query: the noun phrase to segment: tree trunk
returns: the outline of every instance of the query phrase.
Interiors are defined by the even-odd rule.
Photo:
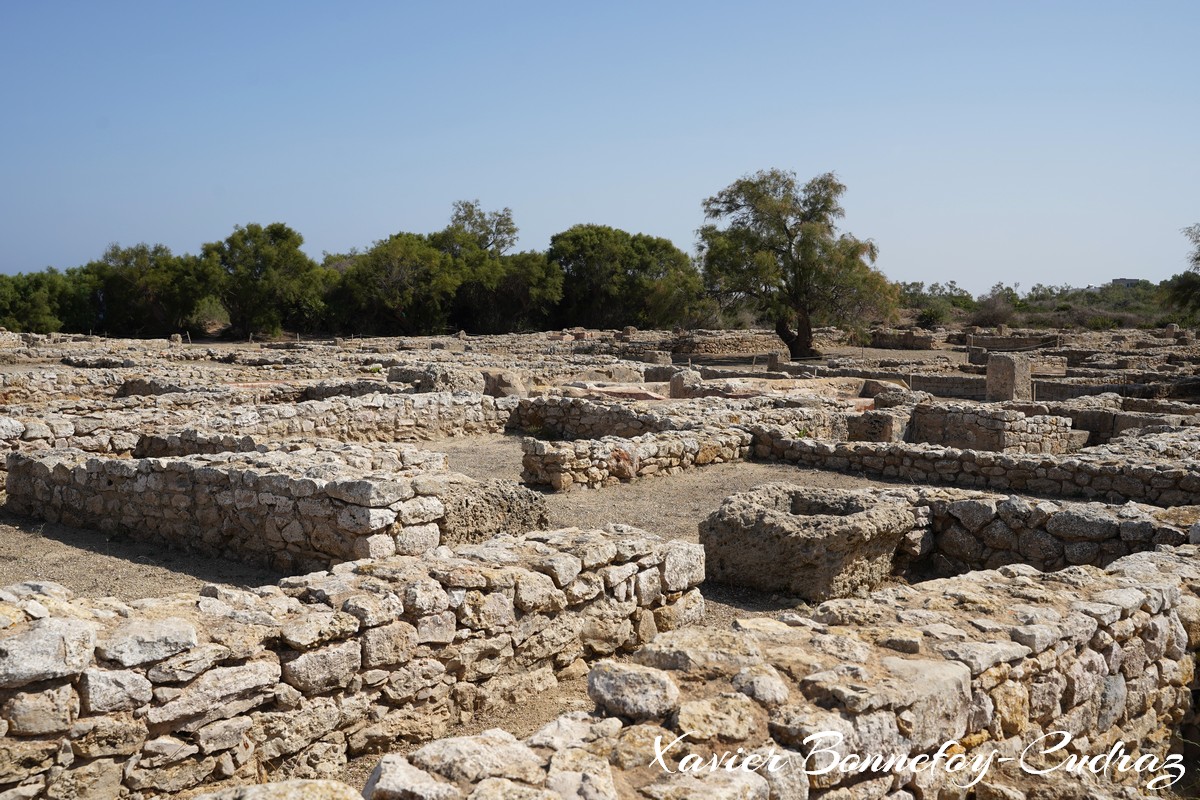
[[[788,347],[791,359],[819,357],[820,353],[812,347],[813,338],[811,324],[807,313],[797,312],[797,331],[792,331],[785,316],[778,317],[776,325],[776,333]]]

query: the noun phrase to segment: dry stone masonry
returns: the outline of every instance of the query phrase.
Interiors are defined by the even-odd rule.
[[[0,800],[122,798],[457,800],[589,798],[593,800],[1058,800],[1152,795],[1183,767],[1200,779],[1195,667],[1200,628],[1200,349],[1191,330],[1054,333],[1001,329],[874,331],[871,343],[895,354],[845,347],[829,359],[792,363],[775,333],[569,329],[533,334],[199,345],[0,333],[0,449],[6,457],[6,508],[19,528],[36,518],[272,566],[289,577],[257,589],[211,584],[199,592],[128,602],[75,596],[58,584],[31,580],[0,589]],[[884,489],[816,489],[802,476],[710,502],[695,545],[627,527],[547,530],[548,507],[566,502],[505,480],[474,481],[419,444],[456,436],[520,437],[524,483],[545,490],[596,488],[750,458],[882,478]],[[592,710],[563,715],[524,740],[487,725],[486,715],[585,675]],[[1070,735],[1055,758],[1121,753],[1138,769],[1021,771],[1059,731]],[[365,787],[338,783],[350,757],[383,754]],[[767,614],[733,623],[706,620],[703,587],[734,620],[743,602]],[[818,348],[846,345],[844,332],[819,330]],[[456,723],[484,732],[444,739]]]
[[[9,455],[7,493],[11,511],[79,527],[121,532],[130,537],[266,565],[290,572],[309,570],[359,558],[423,554],[443,544],[477,540],[489,534],[522,532],[546,525],[545,499],[528,489],[485,484],[444,469],[446,460],[412,448],[366,450],[343,445],[339,448],[236,452],[164,458],[128,459],[97,458],[72,448]]]
[[[399,741],[427,741],[443,734],[448,725],[499,705],[516,702],[556,685],[556,674],[595,658],[629,651],[663,631],[694,623],[704,612],[696,586],[704,577],[703,551],[697,545],[668,541],[622,525],[604,531],[561,530],[492,539],[484,544],[437,548],[420,558],[402,556],[353,562],[248,591],[210,585],[197,596],[184,595],[127,604],[111,599],[75,599],[58,585],[32,582],[0,589],[0,728],[0,791],[11,797],[153,797],[216,781],[253,782],[259,776],[329,777],[337,774],[348,756],[384,749]]]
[[[589,674],[589,692],[597,710],[565,714],[522,741],[501,730],[435,741],[404,755],[385,755],[363,790],[367,800],[407,797],[461,799],[590,797],[639,800],[674,798],[856,800],[870,798],[1125,798],[1151,795],[1179,781],[1184,758],[1171,731],[1197,732],[1192,705],[1196,649],[1200,644],[1200,601],[1191,588],[1200,577],[1195,547],[1125,557],[1102,570],[1085,566],[1047,574],[1021,565],[823,603],[810,612],[739,621],[728,631],[692,629],[662,633],[626,662],[601,662]]]

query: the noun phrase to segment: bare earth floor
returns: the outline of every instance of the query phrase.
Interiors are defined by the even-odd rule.
[[[282,576],[265,569],[131,541],[106,534],[33,521],[0,511],[0,586],[32,579],[55,581],[86,597],[114,596],[127,600],[196,591],[208,582],[252,586],[274,583]],[[712,465],[677,474],[599,489],[546,494],[552,527],[601,527],[609,523],[626,523],[666,537],[698,542],[697,524],[717,507],[724,497],[768,482],[785,481],[826,488],[860,488],[887,485],[877,480],[780,464],[742,463]],[[449,735],[464,735],[499,726],[522,738],[566,711],[593,707],[586,694],[585,677],[562,681],[557,688],[517,707],[494,712],[451,730]],[[519,436],[493,435],[446,439],[422,444],[425,448],[449,454],[451,469],[479,479],[496,478],[519,481],[522,455]],[[737,618],[766,614],[796,606],[795,599],[705,584],[706,625],[725,630]],[[379,758],[373,755],[354,759],[340,777],[353,786],[362,785]]]

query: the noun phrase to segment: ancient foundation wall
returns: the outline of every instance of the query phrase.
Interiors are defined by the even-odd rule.
[[[968,490],[931,488],[859,490],[822,489],[786,483],[767,484],[729,497],[700,525],[700,540],[706,551],[708,578],[720,583],[782,592],[811,601],[866,593],[894,573],[912,580],[957,575],[973,570],[994,569],[1011,564],[1024,564],[1046,572],[1074,565],[1104,566],[1131,553],[1187,543],[1198,514],[1132,503],[1116,506],[1094,503],[1054,502],[1014,495],[1006,496]]]
[[[517,399],[495,398],[477,394],[436,392],[411,395],[377,394],[355,397],[340,396],[329,399],[282,405],[214,406],[209,398],[194,399],[191,395],[170,395],[171,401],[160,406],[135,406],[119,412],[83,416],[62,414],[23,418],[0,417],[0,452],[43,450],[68,447],[99,454],[131,455],[143,435],[167,436],[190,430],[209,436],[250,436],[265,442],[301,438],[328,438],[346,442],[376,442],[419,441],[458,435],[503,432]]]
[[[626,663],[601,662],[589,674],[589,693],[598,710],[564,715],[522,742],[498,731],[430,743],[406,756],[385,756],[363,794],[377,800],[405,787],[420,787],[426,796],[521,796],[521,790],[619,786],[632,797],[926,798],[975,796],[1019,800],[1029,797],[1118,797],[1114,782],[1150,793],[1182,777],[1182,759],[1171,748],[1196,732],[1191,702],[1200,632],[1200,603],[1190,589],[1200,577],[1196,547],[1125,557],[1104,571],[1083,566],[1048,575],[1021,565],[881,591],[867,598],[828,601],[812,611],[738,621],[731,631],[683,630],[661,634]],[[1040,778],[1029,771],[1061,764],[1065,758],[1099,759],[1100,767],[1050,770]],[[712,758],[736,753],[735,768],[708,768]],[[1116,749],[1107,771],[1102,759]]]
[[[1190,414],[1127,410],[1116,408],[1089,406],[1078,406],[1067,403],[1051,404],[1026,404],[1008,403],[1006,407],[1027,414],[1051,414],[1069,419],[1074,430],[1088,431],[1087,446],[1103,444],[1126,430],[1154,426],[1179,426],[1191,424],[1200,424],[1200,419]],[[1154,401],[1140,401],[1152,405]]]
[[[611,436],[597,439],[556,442],[525,437],[522,442],[524,453],[522,479],[527,485],[548,486],[560,491],[576,488],[596,488],[655,475],[670,475],[693,467],[744,460],[750,453],[751,435],[742,429],[713,427],[690,431],[671,431],[647,434],[629,439]]]
[[[876,329],[871,332],[871,347],[883,349],[918,350],[932,350],[936,338],[930,333],[922,331],[890,329]]]
[[[916,405],[913,411],[909,428],[909,440],[918,443],[929,443],[958,448],[1010,453],[1064,453],[1076,448],[1070,418],[1049,415],[1027,416],[1021,411],[984,406],[924,403]]]
[[[600,403],[580,398],[544,396],[532,398],[522,398],[512,410],[510,427],[542,438],[555,439],[593,439],[607,436],[632,437],[647,433],[670,431],[689,431],[716,425],[772,424],[807,431],[808,435],[835,439],[846,438],[848,414],[825,405],[797,406],[768,399],[733,399],[697,398],[659,406],[641,408],[622,403]]]
[[[476,515],[492,513],[494,532],[517,533],[546,524],[545,499],[531,490],[511,486],[503,506],[487,490],[487,486],[456,473],[427,469],[431,464],[419,451],[403,449],[372,451],[373,463],[363,464],[353,447],[345,460],[336,449],[194,455],[176,458],[117,459],[96,457],[71,449],[9,455],[6,506],[14,512],[72,526],[120,532],[130,537],[292,571],[320,568],[357,558],[421,554],[463,534],[450,507]]]
[[[1200,487],[1200,468],[1194,460],[1173,461],[1153,460],[1134,453],[1122,458],[1084,455],[1022,455],[964,450],[920,444],[859,442],[834,442],[794,438],[780,429],[769,426],[748,426],[754,436],[753,455],[759,458],[787,461],[818,468],[856,472],[923,483],[944,483],[961,487],[1009,491],[1055,497],[1097,499],[1112,503],[1132,501],[1164,506],[1195,504]]]
[[[1103,567],[1128,554],[1187,543],[1192,516],[1134,503],[1116,506],[1097,503],[1054,502],[1019,496],[990,496],[964,492],[948,494],[937,490],[913,490],[915,505],[926,508],[926,533],[919,545],[910,541],[914,560],[909,569],[917,572],[928,571],[944,576],[959,574],[970,570],[993,569],[1013,563],[1023,563],[1044,571],[1055,571],[1075,564]]]
[[[223,780],[253,784],[265,777],[334,776],[351,756],[443,736],[449,724],[502,704],[521,701],[553,687],[563,668],[586,669],[583,660],[622,652],[703,616],[703,600],[694,588],[703,578],[703,551],[696,545],[670,541],[620,526],[606,532],[566,529],[408,557],[360,561],[248,591],[209,586],[197,596],[181,595],[126,604],[114,599],[76,600],[56,584],[23,583],[0,591],[0,793],[25,798],[157,796]]]

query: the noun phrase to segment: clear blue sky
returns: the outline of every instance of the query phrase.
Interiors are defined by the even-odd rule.
[[[691,252],[703,200],[743,174],[770,167],[793,169],[802,179],[833,169],[847,185],[845,229],[880,245],[879,267],[893,280],[956,281],[977,293],[996,282],[1098,284],[1115,277],[1164,278],[1185,268],[1189,246],[1179,229],[1200,220],[1200,2],[1026,2],[596,3],[16,2],[0,3],[0,273],[75,266],[98,257],[109,243],[161,242],[182,253],[227,236],[237,223],[284,221],[302,233],[311,256],[361,247],[400,230],[426,232],[445,226],[453,200],[479,198],[485,208],[512,207],[524,249],[545,249],[552,234],[584,221],[664,236]]]

